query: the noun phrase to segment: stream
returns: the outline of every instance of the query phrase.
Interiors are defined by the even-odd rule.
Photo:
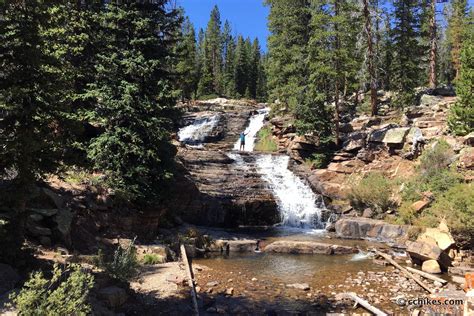
[[[251,252],[245,253],[212,254],[204,258],[197,258],[192,261],[207,268],[196,276],[198,285],[208,295],[227,293],[231,287],[234,300],[228,300],[224,303],[228,305],[244,306],[253,312],[266,313],[273,308],[286,311],[313,311],[321,296],[328,297],[343,291],[356,291],[354,287],[361,286],[362,293],[372,293],[385,291],[379,287],[381,280],[392,278],[393,268],[375,264],[365,251],[349,255],[304,255]],[[333,239],[328,236],[325,230],[326,223],[321,219],[321,214],[325,207],[322,197],[317,194],[301,179],[288,169],[289,156],[280,154],[253,152],[258,133],[263,126],[270,109],[265,108],[250,117],[248,125],[245,130],[246,138],[245,155],[254,155],[258,174],[267,184],[275,199],[282,222],[271,229],[246,232],[252,238],[262,240],[267,244],[275,240],[310,241],[356,246],[365,249],[374,245],[366,241]],[[213,117],[197,121],[179,131],[179,139],[193,145],[202,145],[201,141],[206,137],[206,133],[215,125]],[[236,140],[231,151],[227,152],[233,163],[242,166],[247,163],[239,151],[240,141]],[[294,289],[291,284],[306,284],[309,290]],[[337,308],[330,304],[326,311],[344,311],[345,307]],[[385,296],[391,296],[390,288],[386,288]],[[394,306],[388,301],[380,305]],[[373,281],[363,281],[366,277]],[[364,271],[371,274],[366,276]],[[217,300],[222,299],[218,294]]]

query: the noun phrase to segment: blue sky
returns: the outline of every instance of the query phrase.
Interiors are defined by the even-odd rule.
[[[185,9],[185,14],[189,16],[196,29],[196,33],[201,27],[205,30],[212,8],[216,5],[219,7],[222,23],[227,19],[231,23],[232,29],[234,34],[241,34],[245,37],[249,36],[250,38],[258,37],[262,50],[266,50],[266,40],[269,33],[267,27],[267,19],[269,8],[263,5],[263,0],[176,0],[177,5],[181,6]]]
[[[263,4],[263,0],[175,0],[177,5],[183,7],[187,16],[189,16],[196,29],[196,33],[201,27],[205,30],[212,8],[216,5],[219,7],[222,23],[227,19],[231,24],[234,34],[241,34],[245,37],[249,36],[250,38],[258,37],[262,50],[266,51],[266,41],[269,34],[267,26],[267,17],[269,12],[269,8]],[[442,14],[438,14],[438,21],[444,24]],[[440,12],[445,4],[437,4],[437,8]],[[473,7],[474,0],[468,0],[469,7]],[[391,7],[390,2],[387,2],[386,6]]]

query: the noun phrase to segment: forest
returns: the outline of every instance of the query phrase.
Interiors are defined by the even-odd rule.
[[[128,1],[2,0],[0,6],[0,261],[27,273],[33,270],[32,254],[37,248],[30,236],[37,237],[30,227],[38,208],[45,211],[43,191],[71,179],[88,187],[59,188],[72,196],[83,194],[84,198],[112,197],[111,215],[139,217],[151,210],[161,220],[157,228],[187,217],[177,211],[183,187],[194,181],[193,192],[201,190],[202,183],[212,182],[212,174],[205,179],[195,180],[188,152],[203,160],[204,155],[180,139],[179,132],[190,118],[200,123],[225,116],[226,131],[219,133],[220,151],[209,145],[211,163],[232,164],[220,154],[234,145],[227,138],[249,133],[243,124],[237,132],[228,127],[245,115],[245,122],[268,106],[269,117],[255,133],[257,152],[291,153],[292,148],[277,133],[287,133],[291,139],[318,139],[312,143],[300,141],[306,154],[288,163],[310,167],[306,173],[326,168],[333,157],[353,158],[353,152],[344,149],[351,138],[346,126],[356,117],[378,118],[390,113],[406,113],[421,103],[424,95],[456,97],[446,112],[446,128],[437,136],[450,136],[469,145],[474,131],[474,8],[465,0],[264,0],[262,4],[268,9],[268,36],[266,47],[262,47],[258,37],[252,38],[231,27],[232,22],[222,18],[217,4],[210,11],[206,28],[196,29],[184,8],[170,0]],[[384,191],[393,191],[398,182],[369,176],[351,188],[347,199],[361,215],[369,206],[376,213],[396,213],[393,224],[435,226],[446,217],[454,235],[469,236],[461,243],[472,245],[474,230],[470,208],[473,204],[470,173],[455,170],[453,161],[466,152],[442,143],[441,147],[431,146],[414,168],[421,176],[404,184],[412,195],[401,193],[402,201],[370,204],[360,196],[378,191],[370,188],[374,184]],[[49,291],[28,300],[32,293],[24,292],[12,296],[16,308],[26,315],[36,308],[44,315],[91,314],[86,298],[94,283],[91,277],[76,266],[70,266],[68,286],[78,286],[76,301],[63,303]],[[131,233],[132,247],[116,249],[114,262],[98,264],[114,278],[127,281],[131,278],[117,272],[117,264],[127,265],[136,234]],[[416,186],[435,194],[433,207],[426,216],[409,207],[423,196]],[[55,265],[50,282],[38,274],[28,282],[30,289],[43,288],[40,281],[58,283],[62,272]],[[250,153],[244,162],[251,165],[244,173],[263,169]],[[232,209],[227,203],[240,193],[231,192],[215,210]],[[79,218],[100,218],[100,211],[87,209]],[[236,100],[218,109],[213,100]],[[204,203],[197,219],[216,203]],[[190,233],[193,242],[205,240],[202,235]],[[442,145],[451,156],[439,158]],[[428,171],[430,163],[439,166],[440,172]],[[459,197],[465,197],[466,204],[453,206]],[[247,206],[236,203],[248,219]],[[452,209],[452,216],[443,216],[443,208]],[[47,215],[42,214],[41,221],[48,223]],[[80,222],[70,218],[69,225]],[[210,118],[208,111],[219,114]]]

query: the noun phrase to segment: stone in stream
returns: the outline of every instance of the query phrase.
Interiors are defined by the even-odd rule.
[[[428,261],[424,261],[422,265],[422,271],[426,272],[431,273],[437,274],[442,272],[440,267],[437,261],[435,260],[426,260]]]
[[[293,288],[306,291],[310,290],[310,286],[306,283],[295,283],[293,284],[287,284],[286,287],[289,288]]]
[[[276,241],[266,246],[264,250],[265,252],[276,253],[306,254],[324,254],[328,255],[337,254],[348,254],[357,253],[358,251],[356,248],[352,247],[322,243],[317,242],[305,241]]]

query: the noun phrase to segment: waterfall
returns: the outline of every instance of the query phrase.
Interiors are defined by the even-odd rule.
[[[277,200],[279,210],[282,217],[282,225],[300,228],[317,228],[322,229],[324,226],[320,219],[321,215],[321,210],[325,208],[321,197],[315,194],[310,187],[288,169],[289,156],[266,154],[257,157],[257,165],[262,176],[262,178],[268,182]]]
[[[181,142],[188,144],[192,144],[196,145],[204,142],[206,137],[212,132],[219,122],[219,115],[212,115],[214,116],[197,118],[191,125],[186,126],[182,128],[178,131],[178,137]]]
[[[251,152],[253,151],[257,134],[262,127],[263,127],[265,116],[268,115],[270,108],[265,108],[257,111],[257,114],[252,116],[250,119],[248,127],[245,129],[244,133],[246,134],[245,145],[244,151]],[[240,139],[235,142],[233,150],[239,150],[240,146]]]

